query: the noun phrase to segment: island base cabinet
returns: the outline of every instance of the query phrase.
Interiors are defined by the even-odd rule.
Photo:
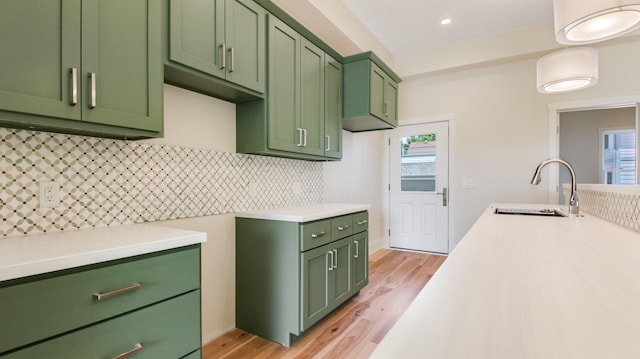
[[[289,347],[309,329],[341,304],[356,294],[368,281],[366,212],[319,219],[305,223],[236,217],[236,327]],[[351,232],[353,227],[358,233]],[[359,251],[356,259],[356,247]]]
[[[129,353],[137,359],[180,358],[200,358],[199,351],[194,352],[194,348],[200,348],[200,319],[199,314],[200,300],[200,289],[166,301],[165,301],[123,316],[100,323],[95,325],[0,357],[4,359],[28,359],[39,358],[58,359],[81,358],[120,358],[122,354]]]

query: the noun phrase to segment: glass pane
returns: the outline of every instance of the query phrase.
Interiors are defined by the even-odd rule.
[[[619,131],[608,131],[604,133],[603,150],[602,169],[605,173],[605,184],[611,184],[632,185],[636,183],[635,172],[636,161],[635,130],[628,130]]]
[[[400,142],[401,148],[401,191],[405,192],[410,191],[435,192],[436,147],[436,134],[425,134],[405,137],[402,137]]]

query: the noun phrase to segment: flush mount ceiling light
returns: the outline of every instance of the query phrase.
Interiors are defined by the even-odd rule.
[[[540,58],[537,62],[537,88],[538,92],[547,94],[567,92],[585,88],[595,85],[598,81],[598,55],[595,49],[587,47],[575,47],[557,51]]]
[[[556,39],[560,44],[571,45],[586,44],[606,40],[630,32],[640,27],[640,0],[554,0],[554,18]]]
[[[449,18],[445,18],[440,21],[441,25],[446,25],[451,24],[451,21],[453,21]]]

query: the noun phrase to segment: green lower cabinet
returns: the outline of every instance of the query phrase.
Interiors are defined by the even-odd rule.
[[[14,352],[0,358],[7,359],[30,359],[39,358],[58,359],[81,358],[115,358],[128,353],[138,359],[179,358],[191,353],[200,346],[200,291],[197,290],[114,319]]]
[[[162,136],[163,127],[162,110],[162,73],[160,23],[161,19],[160,2],[152,0],[37,0],[31,1],[8,0],[0,2],[0,45],[3,50],[0,59],[0,125],[4,126],[107,137],[136,139]]]
[[[245,218],[236,218],[236,326],[241,329],[287,346],[291,345],[311,327],[355,294],[367,283],[367,229],[359,226],[359,233],[342,236],[332,224],[347,224],[351,228],[354,216],[347,215],[303,223]],[[366,212],[359,212],[357,218],[366,218]]]
[[[301,253],[301,282],[302,320],[301,327],[303,331],[307,329],[343,302],[353,295],[352,290],[352,279],[351,242],[348,238],[336,241],[324,246],[305,252]]]
[[[0,359],[39,358],[111,358],[131,350],[136,349],[136,358],[181,358],[200,349],[201,342],[200,319],[200,245],[195,245],[44,274],[0,282]],[[137,342],[143,347],[138,349]]]
[[[356,234],[351,237],[354,244],[352,260],[352,268],[353,290],[358,291],[368,284],[368,232],[364,231]]]

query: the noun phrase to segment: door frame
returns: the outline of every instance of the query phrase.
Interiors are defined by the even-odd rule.
[[[627,107],[636,107],[636,140],[637,144],[636,149],[636,158],[640,158],[640,145],[638,147],[640,130],[640,96],[624,96],[626,97],[605,98],[556,103],[552,103],[548,105],[549,133],[549,158],[554,158],[559,156],[560,148],[560,136],[559,132],[560,118],[560,113],[565,112],[592,110]],[[559,176],[559,171],[558,166],[549,166],[548,182],[548,199],[549,203],[558,203],[559,197],[559,190],[558,186]],[[640,184],[640,164],[636,160],[636,178],[637,184]]]
[[[449,208],[448,219],[448,253],[449,255],[457,243],[454,239],[454,216],[457,200],[457,192],[452,184],[456,172],[454,167],[455,159],[455,126],[456,122],[454,114],[444,114],[438,116],[407,119],[399,120],[399,126],[407,126],[429,124],[440,122],[448,122],[449,132],[449,141],[448,192]],[[382,210],[384,219],[385,243],[384,248],[390,248],[390,215],[391,213],[390,192],[389,188],[391,179],[390,166],[390,131],[385,131],[384,142],[384,163],[383,167],[384,173],[384,181],[382,191]]]

